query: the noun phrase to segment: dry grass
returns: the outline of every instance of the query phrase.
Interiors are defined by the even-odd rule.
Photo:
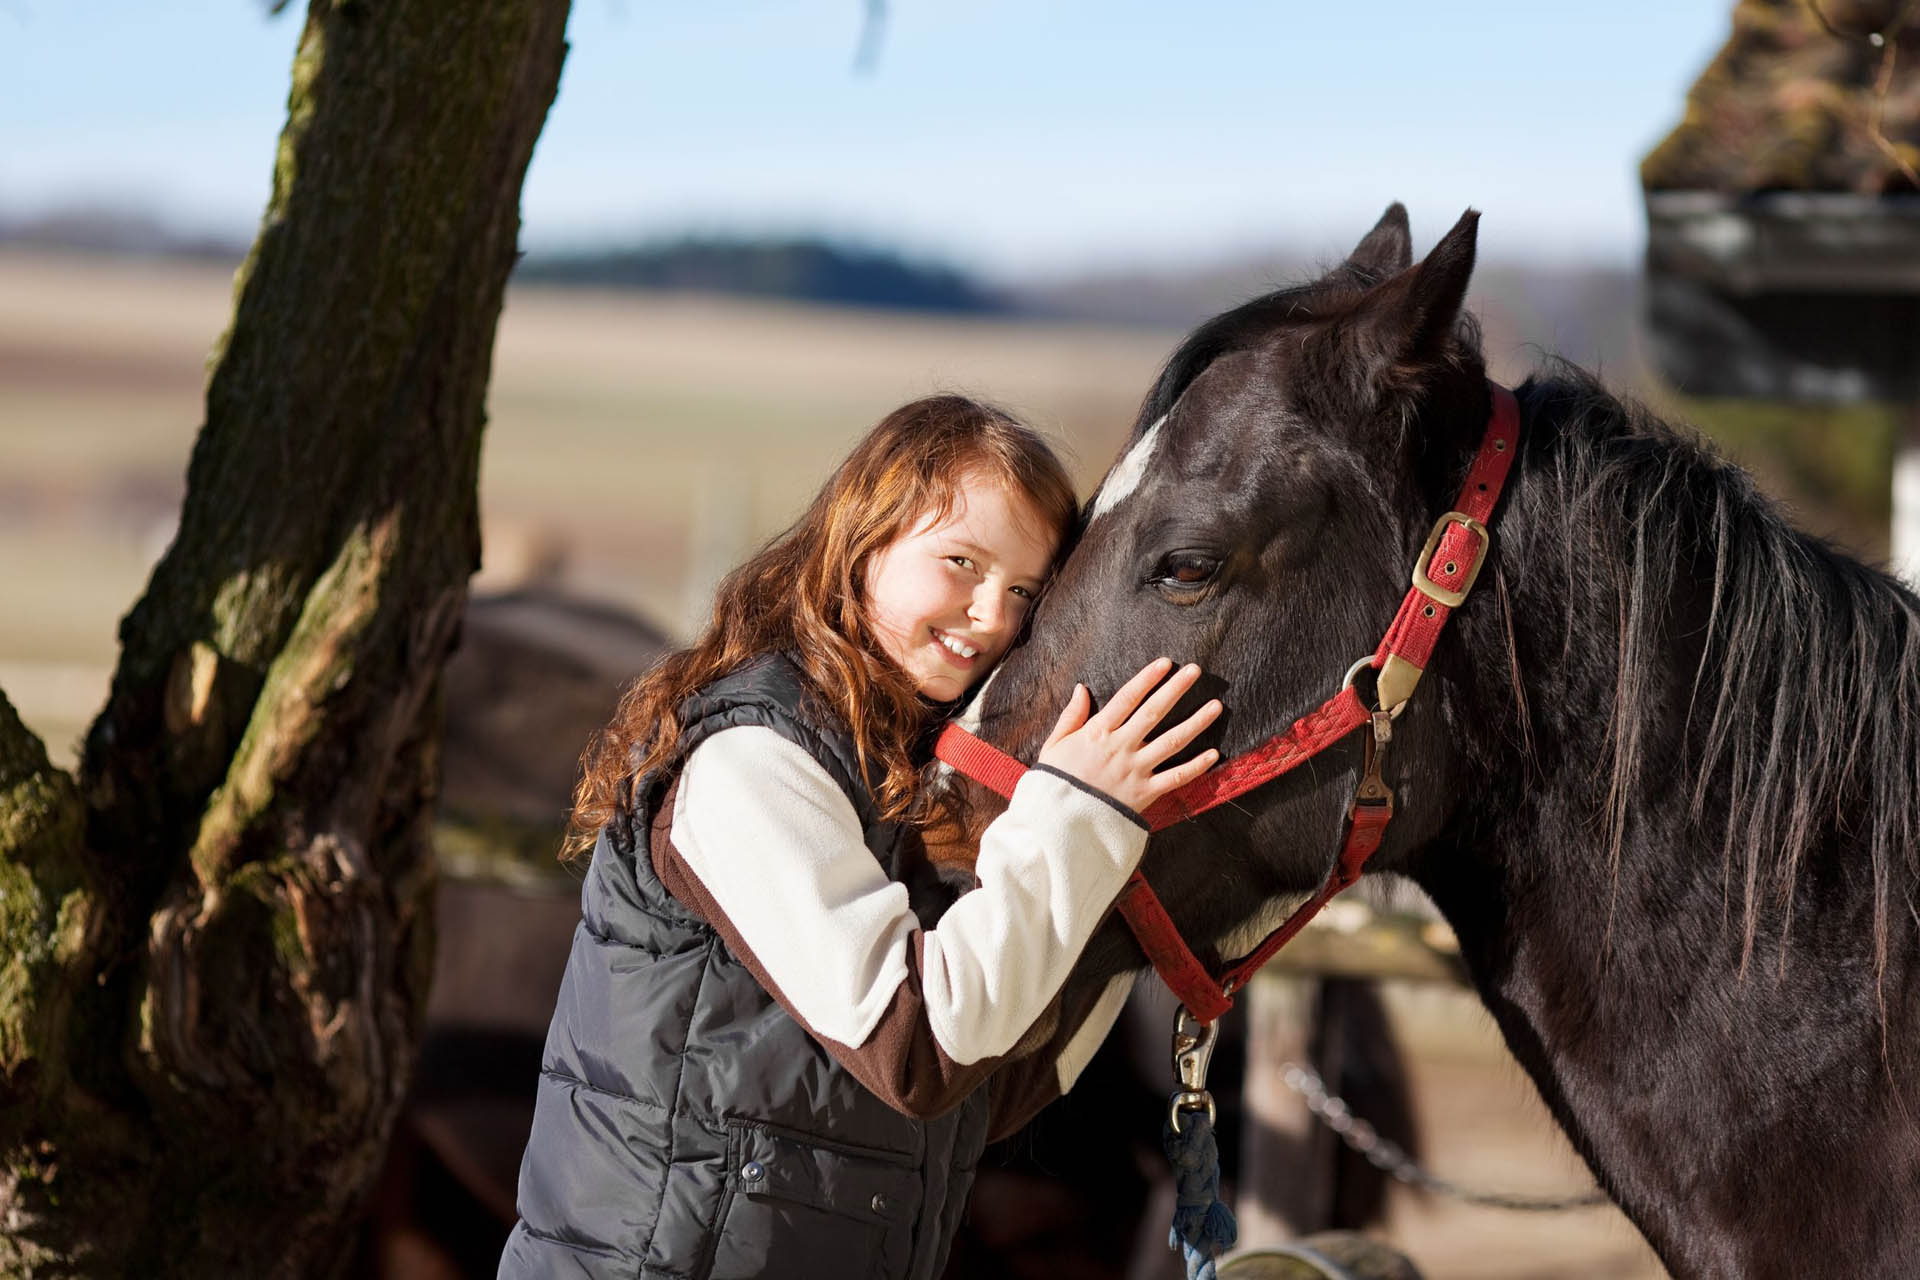
[[[574,588],[638,609],[672,630],[685,630],[716,574],[790,521],[853,440],[889,407],[932,390],[963,389],[1001,401],[1052,433],[1073,460],[1077,479],[1089,488],[1129,426],[1134,406],[1173,336],[1134,330],[907,316],[766,303],[520,288],[510,294],[497,347],[482,484],[487,586],[556,573]],[[167,539],[200,415],[206,361],[230,314],[232,280],[224,267],[0,252],[0,580],[7,587],[0,642],[9,695],[60,754],[101,699],[115,651],[114,630]]]

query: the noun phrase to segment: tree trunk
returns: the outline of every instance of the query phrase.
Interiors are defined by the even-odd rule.
[[[89,733],[77,780],[60,772],[0,697],[0,923],[9,960],[0,971],[0,1275],[271,1276],[336,1274],[407,1084],[430,976],[431,817],[439,731],[438,686],[478,560],[477,471],[489,361],[506,278],[515,259],[520,186],[560,75],[567,0],[313,0],[294,63],[289,109],[262,231],[236,281],[236,314],[213,367],[178,534],[121,629],[122,652],[107,706]]]

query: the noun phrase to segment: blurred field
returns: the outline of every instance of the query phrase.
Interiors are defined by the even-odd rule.
[[[698,298],[606,294],[519,287],[510,293],[497,352],[483,478],[487,586],[544,577],[626,606],[683,635],[718,573],[790,520],[852,440],[889,407],[932,390],[961,389],[993,398],[1057,435],[1086,491],[1115,453],[1146,385],[1179,336],[1171,331],[987,319],[947,319]],[[220,267],[0,254],[0,686],[63,761],[103,696],[116,649],[113,631],[170,535],[199,413],[206,355],[228,318],[231,279]],[[1397,1026],[1410,1051],[1432,1162],[1440,1174],[1494,1189],[1531,1192],[1580,1188],[1586,1176],[1474,1001],[1460,994],[1424,989],[1394,996]],[[1399,1195],[1391,1232],[1435,1278],[1652,1277],[1662,1274],[1631,1227],[1612,1210],[1522,1216]],[[1846,455],[1868,458],[1868,470],[1834,464],[1825,525],[1871,551],[1885,512],[1860,505],[1874,483],[1871,440]],[[1520,315],[1486,316],[1496,374],[1515,378],[1532,358]],[[1738,407],[1727,409],[1734,439],[1782,435],[1782,415],[1763,412],[1743,434]],[[1786,473],[1760,457],[1770,481]]]
[[[1172,337],[1138,330],[910,317],[769,304],[515,288],[505,310],[496,357],[483,473],[484,587],[546,577],[640,611],[675,633],[687,629],[718,574],[791,520],[852,441],[891,406],[934,390],[959,389],[992,397],[1054,434],[1076,461],[1076,479],[1089,488],[1125,433],[1137,398]],[[0,584],[0,686],[62,759],[102,699],[115,650],[114,629],[170,535],[200,414],[205,358],[228,319],[232,278],[220,267],[0,253]]]
[[[995,399],[1050,432],[1064,447],[1084,492],[1111,459],[1154,372],[1180,336],[1171,330],[983,318],[945,318],[760,302],[516,286],[509,294],[496,355],[482,483],[485,555],[480,588],[544,577],[637,610],[676,635],[695,626],[717,576],[793,518],[852,440],[888,408],[929,391],[959,389]],[[115,650],[114,629],[170,535],[200,407],[207,355],[228,319],[232,278],[219,266],[0,251],[0,581],[10,588],[0,615],[0,685],[63,759],[101,698]],[[1826,430],[1806,430],[1791,409],[1660,401],[1655,406],[1701,418],[1776,489],[1793,492],[1804,523],[1876,556],[1885,552],[1885,416],[1859,410],[1828,417]],[[1599,363],[1631,389],[1642,381],[1629,299],[1602,292],[1545,305],[1538,281],[1489,268],[1486,295],[1475,295],[1495,376],[1522,378],[1544,342]]]

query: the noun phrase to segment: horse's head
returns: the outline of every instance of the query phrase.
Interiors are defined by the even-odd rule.
[[[1373,652],[1407,587],[1409,567],[1435,517],[1447,507],[1485,421],[1487,395],[1477,338],[1460,313],[1473,263],[1477,214],[1468,213],[1419,265],[1413,265],[1405,211],[1395,204],[1347,260],[1313,283],[1267,295],[1201,325],[1175,353],[1145,401],[1129,446],[1091,501],[1078,545],[1036,609],[1029,638],[996,673],[968,716],[984,739],[1030,761],[1077,679],[1102,698],[1156,655],[1200,663],[1208,674],[1189,701],[1222,696],[1229,713],[1193,750],[1216,744],[1228,760],[1258,744],[1334,693],[1351,663]],[[1358,734],[1305,768],[1155,837],[1144,869],[1193,941],[1219,940],[1277,896],[1315,888],[1331,864],[1360,765]],[[1397,737],[1391,771],[1403,809],[1379,861],[1388,865],[1444,818],[1436,797],[1447,764],[1438,713],[1412,707]]]

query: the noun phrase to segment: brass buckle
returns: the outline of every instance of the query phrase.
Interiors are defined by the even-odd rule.
[[[1412,576],[1412,587],[1429,598],[1451,609],[1459,607],[1470,592],[1485,561],[1491,542],[1490,532],[1485,525],[1462,512],[1455,510],[1446,513],[1435,523],[1416,561]],[[1478,544],[1464,584],[1457,590],[1441,586],[1428,577],[1427,569],[1449,525],[1458,524],[1477,537]]]

